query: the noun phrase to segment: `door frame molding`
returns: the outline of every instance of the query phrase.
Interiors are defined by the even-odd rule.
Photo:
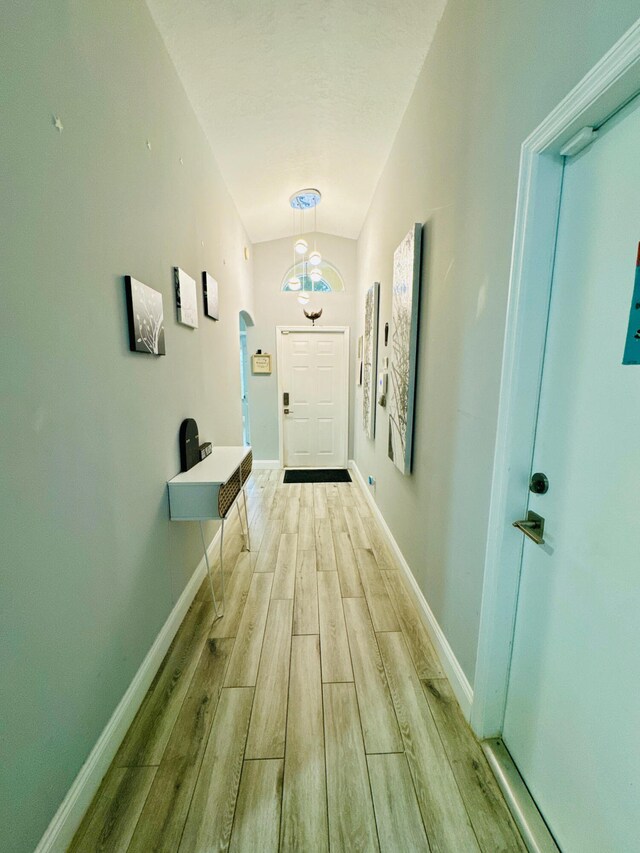
[[[560,150],[584,126],[597,128],[640,92],[640,23],[639,19],[522,143],[500,388],[498,417],[491,489],[476,670],[470,722],[480,739],[500,736],[504,719],[524,538],[510,526],[512,521],[526,513],[544,354],[564,163]]]
[[[282,383],[282,372],[280,368],[283,356],[282,349],[282,332],[297,333],[311,333],[315,334],[338,333],[344,334],[345,348],[345,360],[343,382],[344,404],[344,435],[343,444],[345,468],[348,464],[349,418],[350,401],[349,396],[350,359],[350,326],[321,326],[277,325],[276,330],[276,346],[277,394],[279,442],[279,457],[280,467],[284,468],[284,427],[283,414],[281,402],[283,390]]]

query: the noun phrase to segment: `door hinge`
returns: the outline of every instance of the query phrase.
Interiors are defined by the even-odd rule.
[[[281,330],[281,335],[286,335],[290,334],[290,330]]]
[[[599,132],[590,126],[586,126],[576,133],[563,147],[560,151],[560,156],[571,157],[575,156],[595,141]]]

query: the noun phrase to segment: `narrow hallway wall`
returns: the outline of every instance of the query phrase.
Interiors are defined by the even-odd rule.
[[[638,6],[630,0],[584,4],[574,0],[519,3],[490,0],[449,0],[376,192],[358,243],[358,328],[362,330],[364,294],[373,281],[381,281],[380,359],[389,353],[382,346],[384,323],[390,321],[393,252],[414,222],[424,223],[423,284],[420,314],[413,475],[403,477],[387,457],[388,418],[379,406],[375,444],[363,435],[356,412],[355,459],[363,475],[377,478],[376,500],[470,684],[474,679],[503,340],[521,142],[638,17]]]
[[[179,471],[178,430],[183,417],[196,417],[203,437],[219,444],[241,443],[238,311],[251,309],[251,264],[243,255],[247,237],[159,35],[142,0],[113,0],[107,3],[53,0],[48,3],[4,3],[0,15],[2,211],[0,233],[3,309],[0,315],[0,391],[3,411],[0,605],[1,645],[0,848],[7,853],[33,850],[152,644],[202,555],[197,525],[170,523],[165,482]],[[167,355],[161,358],[129,352],[123,275],[134,276],[163,294]],[[198,281],[199,329],[177,324],[172,274],[176,264]],[[221,320],[204,318],[199,274],[206,269],[219,280]]]

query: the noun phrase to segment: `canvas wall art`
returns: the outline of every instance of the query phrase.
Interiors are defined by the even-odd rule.
[[[214,320],[219,320],[218,293],[218,282],[207,272],[203,270],[202,277],[205,315]]]
[[[174,267],[174,281],[176,297],[177,314],[179,322],[192,328],[198,328],[197,296],[195,280],[179,268]]]
[[[411,473],[417,352],[422,226],[416,223],[397,248],[394,254],[391,329],[391,349],[389,373],[389,419],[388,456],[403,474]]]
[[[377,369],[379,294],[379,283],[375,282],[368,290],[365,299],[365,315],[363,353],[363,428],[369,440],[375,437]]]
[[[363,340],[364,336],[362,335],[358,338],[357,345],[356,368],[356,386],[362,386],[363,382]]]
[[[160,355],[165,355],[165,341],[163,303],[162,294],[130,276],[125,276],[125,283],[128,313],[128,319],[130,346],[131,351]]]
[[[632,297],[626,341],[623,359],[623,364],[630,364],[635,365],[640,364],[640,243],[637,252],[636,262],[635,279]]]

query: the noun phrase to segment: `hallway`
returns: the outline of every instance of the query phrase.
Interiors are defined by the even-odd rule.
[[[395,563],[358,484],[283,485],[281,470],[254,471],[247,487],[252,551],[246,552],[235,509],[225,532],[226,615],[214,623],[208,580],[204,581],[144,701],[71,846],[72,851],[213,851],[430,850],[442,853],[525,851],[480,747],[463,718]]]

